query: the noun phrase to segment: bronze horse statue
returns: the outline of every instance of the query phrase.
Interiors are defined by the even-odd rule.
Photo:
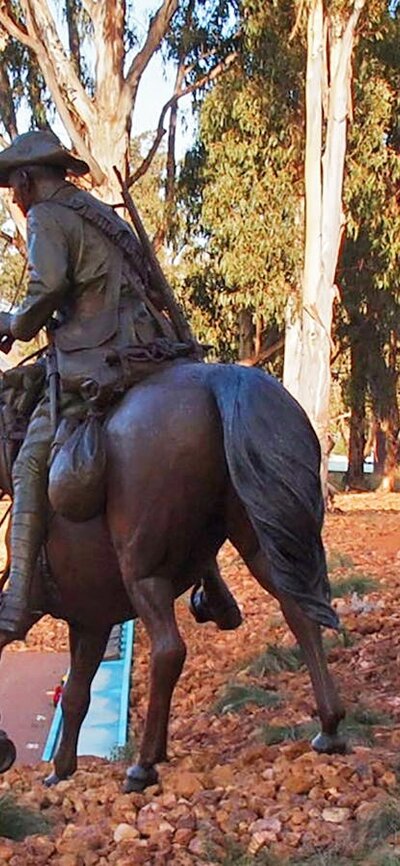
[[[104,427],[107,453],[107,496],[105,513],[85,523],[72,523],[53,513],[48,519],[47,560],[57,592],[41,601],[41,610],[68,621],[71,661],[69,678],[62,696],[63,732],[54,762],[54,771],[45,781],[50,785],[71,775],[77,767],[76,749],[80,728],[89,706],[91,682],[100,663],[113,625],[134,617],[141,618],[151,641],[151,685],[145,729],[137,764],[128,769],[125,791],[142,790],[157,780],[156,764],[166,760],[168,722],[172,695],[187,653],[175,617],[174,600],[193,586],[207,570],[214,570],[216,554],[226,539],[231,541],[260,585],[278,599],[285,618],[303,652],[310,673],[322,729],[312,744],[317,751],[342,752],[346,746],[337,729],[344,712],[327,667],[321,641],[320,625],[337,628],[338,622],[331,605],[324,550],[320,537],[323,509],[319,476],[320,452],[318,441],[303,410],[276,380],[261,371],[236,365],[175,362],[127,392],[108,417]],[[7,491],[7,470],[0,458],[0,486]],[[2,632],[0,648],[9,642]]]

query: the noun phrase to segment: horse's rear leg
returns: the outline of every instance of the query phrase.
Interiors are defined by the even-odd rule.
[[[322,643],[320,626],[306,615],[294,599],[285,593],[277,593],[271,582],[268,563],[262,551],[259,548],[257,553],[251,556],[246,556],[242,553],[250,570],[262,587],[275,596],[279,602],[285,619],[301,648],[309,671],[322,728],[322,732],[315,737],[312,744],[317,751],[331,753],[343,753],[346,749],[345,739],[338,735],[338,727],[345,714],[344,709],[333,680],[328,669]]]
[[[151,642],[151,677],[149,701],[144,733],[141,745],[138,763],[128,769],[125,792],[139,791],[156,782],[158,778],[154,765],[167,759],[167,741],[170,706],[174,688],[182,670],[186,655],[186,648],[178,630],[174,609],[174,591],[171,581],[164,577],[149,577],[138,581],[129,591],[133,607],[145,626]]]
[[[54,772],[45,779],[45,785],[50,786],[70,776],[75,772],[77,765],[77,744],[81,726],[89,708],[91,683],[96,673],[105,651],[111,628],[96,632],[91,632],[83,627],[70,625],[69,632],[71,660],[70,671],[67,682],[63,690],[61,702],[63,721],[61,740],[54,759]]]
[[[279,600],[281,605],[282,611],[289,626],[296,638],[302,650],[309,671],[321,723],[322,731],[313,739],[312,746],[317,752],[334,753],[344,753],[346,749],[346,740],[338,734],[338,728],[340,721],[345,717],[345,712],[334,682],[329,672],[322,643],[321,628],[318,624],[307,617],[295,600],[289,596],[281,596]]]

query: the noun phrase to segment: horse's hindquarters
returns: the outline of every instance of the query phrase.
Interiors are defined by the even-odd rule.
[[[136,578],[161,572],[177,581],[182,580],[182,568],[216,551],[224,538],[223,503],[227,478],[220,424],[215,403],[203,381],[202,372],[203,365],[184,365],[171,368],[132,390],[113,414],[106,429],[108,470],[107,517],[113,539],[120,557],[129,556],[132,574]]]

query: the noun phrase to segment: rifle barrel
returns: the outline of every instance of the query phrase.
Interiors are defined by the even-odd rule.
[[[114,166],[114,171],[120,184],[123,200],[127,209],[148,261],[155,281],[161,293],[165,307],[168,312],[175,327],[178,337],[184,341],[194,341],[194,336],[188,323],[185,318],[183,313],[163,272],[156,256],[152,245],[148,237],[141,219],[128,188],[118,168]]]

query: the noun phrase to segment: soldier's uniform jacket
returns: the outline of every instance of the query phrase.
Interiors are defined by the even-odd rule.
[[[98,381],[107,380],[106,356],[110,349],[149,343],[168,328],[167,321],[153,308],[149,310],[148,295],[148,272],[139,243],[129,225],[116,214],[113,209],[72,184],[64,182],[52,196],[36,204],[29,210],[27,224],[29,283],[26,299],[12,317],[12,331],[16,339],[30,340],[55,313],[59,325],[54,334],[62,383],[68,389],[86,378],[94,378]]]

